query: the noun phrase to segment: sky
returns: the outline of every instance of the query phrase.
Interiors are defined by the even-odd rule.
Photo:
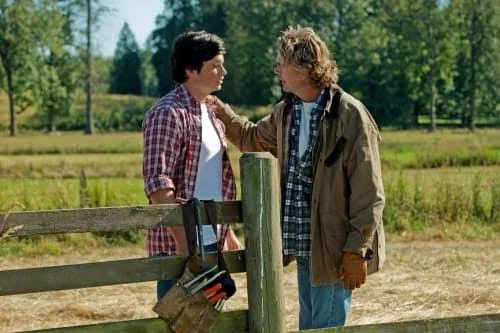
[[[164,5],[164,0],[103,0],[103,4],[115,10],[104,16],[101,20],[99,30],[95,32],[95,45],[97,53],[108,57],[112,57],[114,52],[121,28],[126,21],[128,23],[137,41],[140,48],[143,49],[147,38],[154,29],[156,16],[162,12]]]

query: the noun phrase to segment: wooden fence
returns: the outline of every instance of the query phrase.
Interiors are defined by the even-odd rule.
[[[283,294],[283,277],[279,220],[280,204],[278,178],[276,161],[268,153],[248,153],[240,158],[241,173],[242,201],[217,203],[217,223],[244,223],[246,250],[225,252],[224,256],[230,272],[247,272],[248,310],[230,311],[221,313],[211,332],[285,333],[285,312]],[[0,271],[0,296],[102,286],[177,278],[181,273],[187,257],[171,256],[58,266]],[[25,236],[51,234],[139,229],[162,225],[167,226],[182,225],[182,213],[179,204],[166,205],[121,207],[12,213],[5,220],[4,230],[19,227],[13,236]],[[468,317],[450,318],[313,330],[317,333],[339,332],[500,332],[500,313]],[[30,332],[100,332],[104,333],[119,332],[129,332],[166,333],[171,332],[164,320],[157,318],[38,330]],[[215,257],[209,255],[208,260],[215,264]],[[208,224],[207,217],[202,215],[203,224]],[[6,216],[0,216],[0,223]]]

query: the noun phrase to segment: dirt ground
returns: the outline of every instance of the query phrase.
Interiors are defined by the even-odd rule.
[[[368,282],[359,290],[354,293],[353,309],[348,324],[352,325],[492,313],[500,313],[500,241],[480,242],[455,242],[430,241],[426,242],[388,242],[388,259],[383,271],[369,277]],[[57,292],[52,292],[0,297],[0,333],[7,332],[86,324],[108,321],[116,321],[155,317],[151,309],[155,300],[155,282]],[[94,261],[121,259],[142,256],[137,249],[113,249],[105,253],[81,254],[59,257],[27,258],[0,258],[0,270],[26,267],[45,266]],[[296,330],[298,326],[298,307],[296,294],[295,265],[285,268],[286,325],[288,330]],[[238,284],[238,294],[228,302],[228,310],[247,308],[245,274],[234,274]]]

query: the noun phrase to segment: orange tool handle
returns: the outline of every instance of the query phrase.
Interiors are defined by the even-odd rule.
[[[220,300],[226,298],[226,294],[225,292],[222,292],[215,294],[213,297],[209,298],[209,302],[213,305],[214,305]]]
[[[207,298],[209,298],[213,296],[215,294],[221,289],[222,289],[222,284],[220,283],[218,283],[203,291],[203,295]]]

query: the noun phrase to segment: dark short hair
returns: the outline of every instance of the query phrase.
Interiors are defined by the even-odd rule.
[[[224,42],[219,36],[203,31],[191,31],[180,34],[174,41],[171,54],[172,73],[174,81],[181,84],[187,80],[186,69],[200,71],[204,62],[209,60],[220,54],[225,54]]]

